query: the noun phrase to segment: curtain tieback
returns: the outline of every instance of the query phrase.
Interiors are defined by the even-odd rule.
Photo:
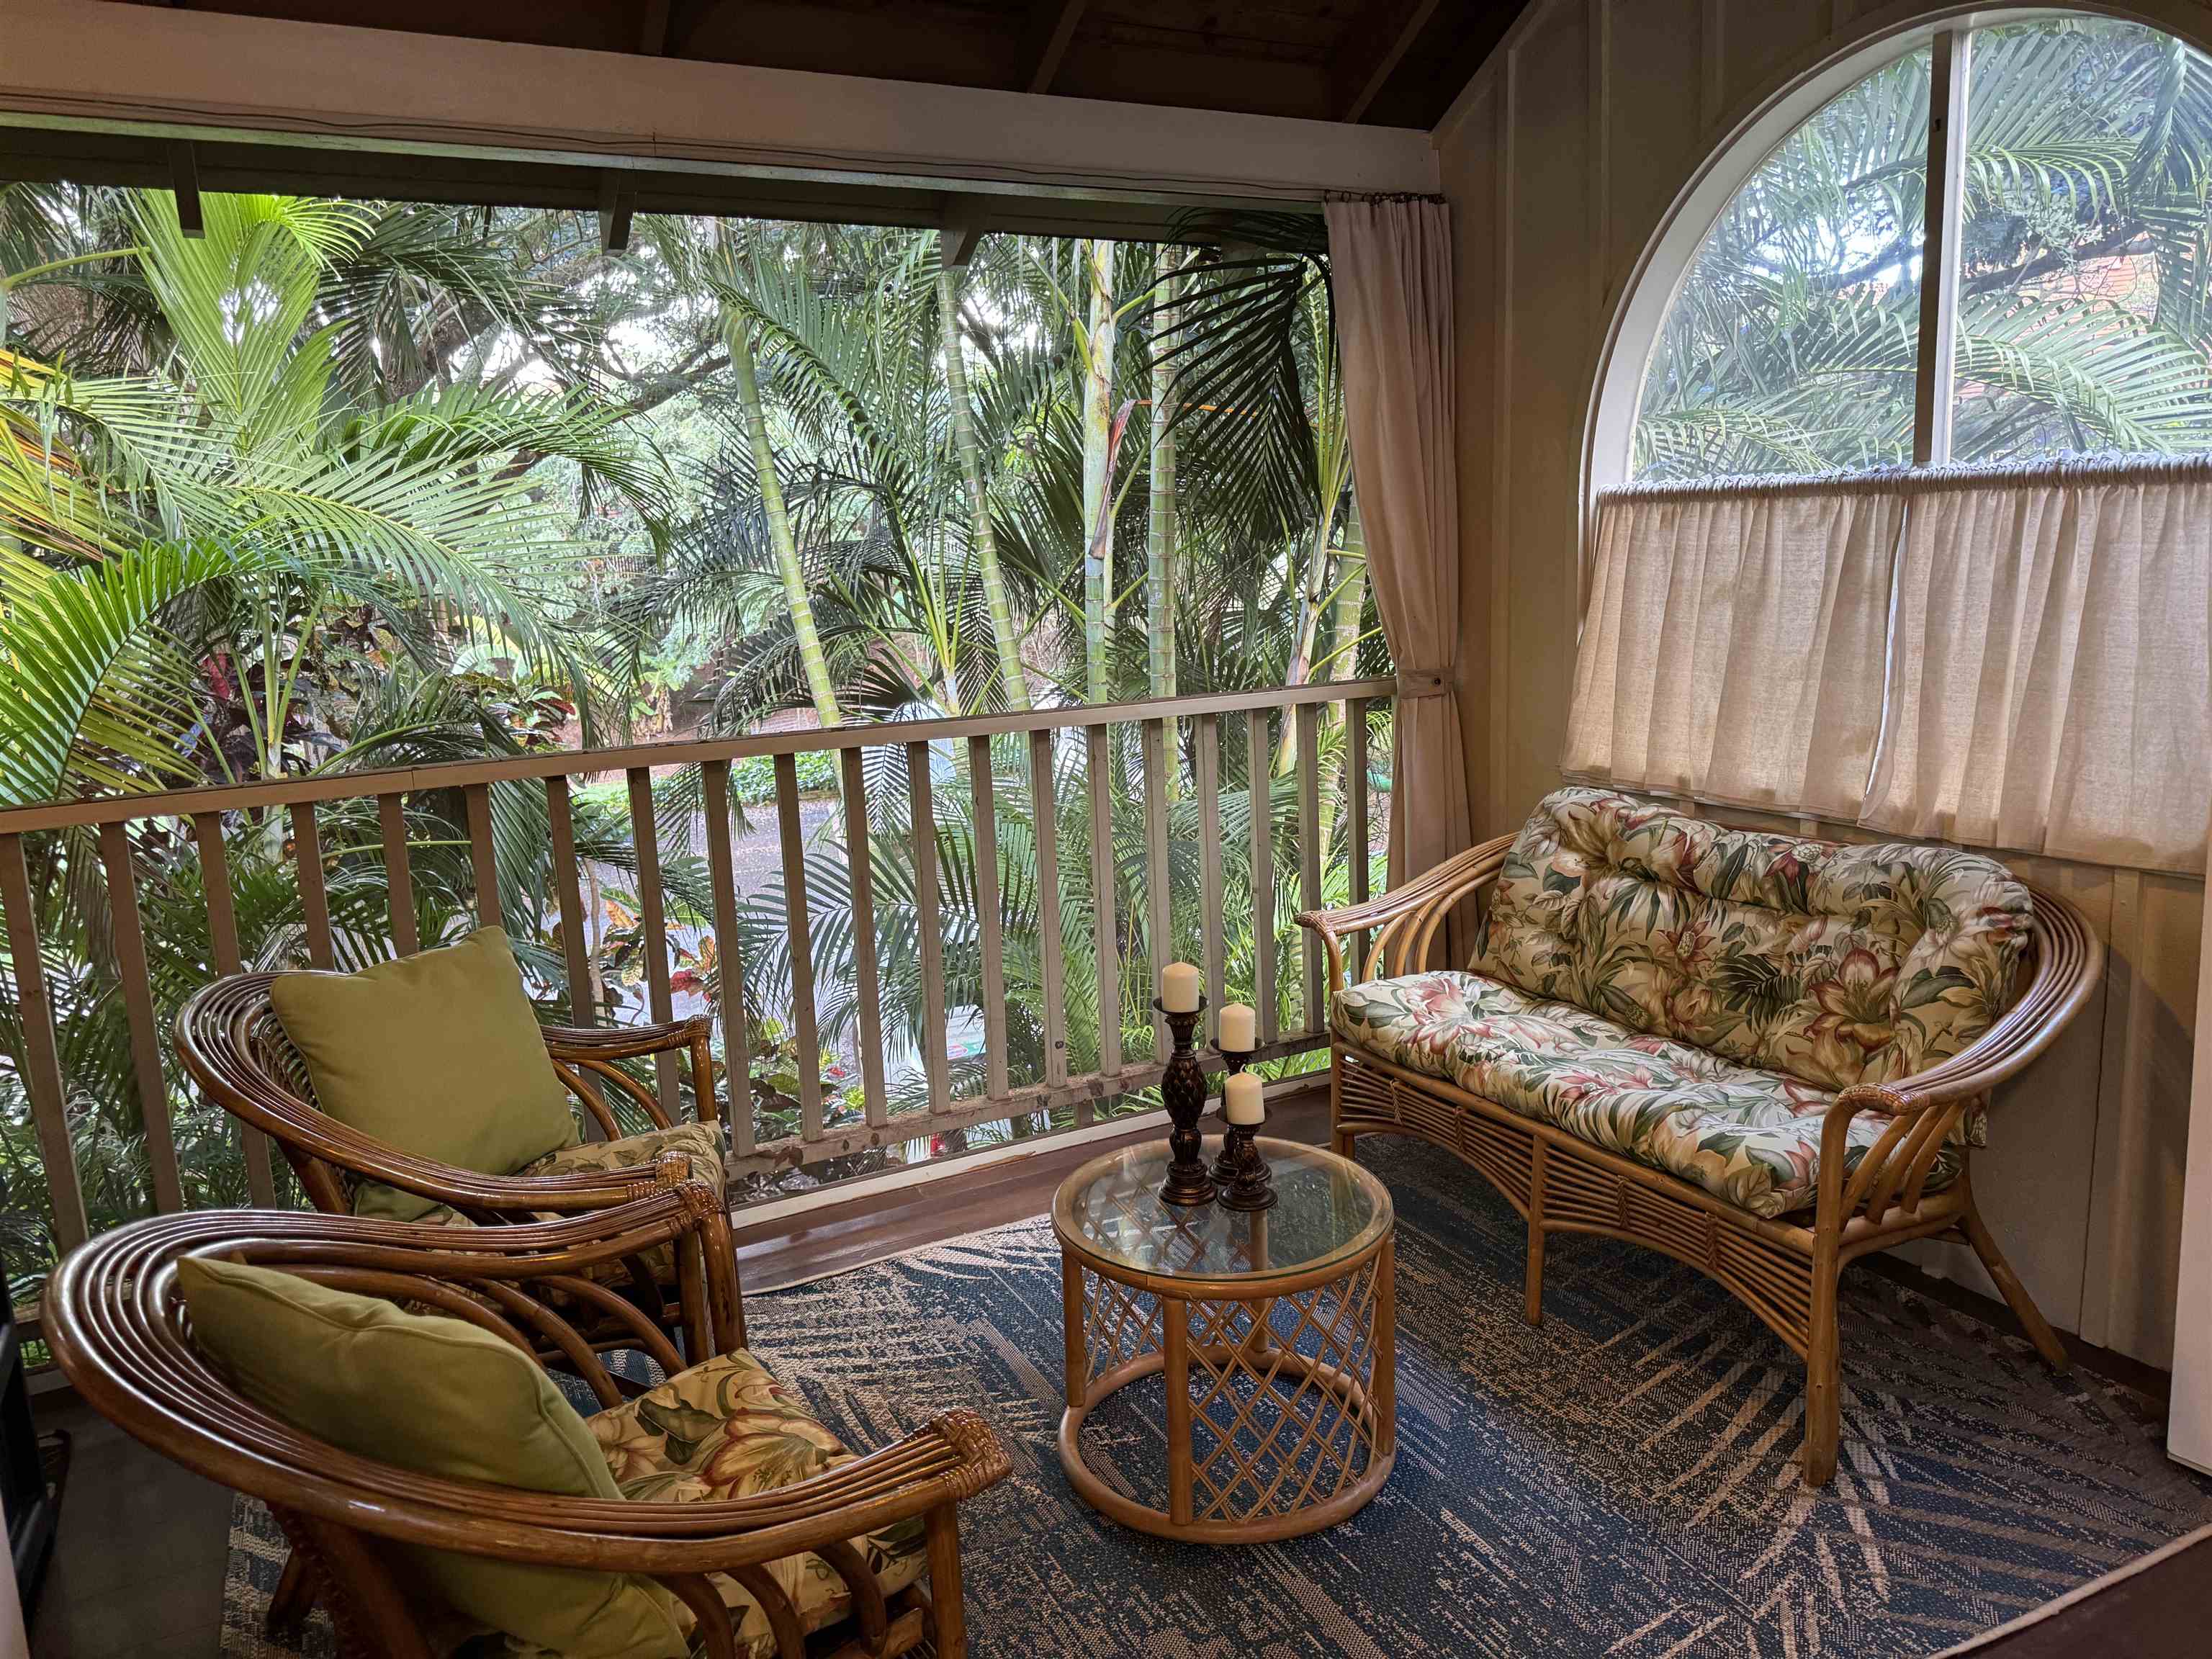
[[[1449,684],[1447,673],[1440,670],[1400,668],[1396,676],[1398,698],[1402,701],[1443,696],[1447,693]]]

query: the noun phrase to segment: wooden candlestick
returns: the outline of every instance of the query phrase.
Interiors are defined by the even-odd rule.
[[[1170,1028],[1175,1045],[1161,1080],[1162,1098],[1173,1124],[1169,1139],[1171,1162],[1158,1195],[1164,1203],[1184,1207],[1212,1203],[1218,1190],[1201,1158],[1202,1140],[1198,1126],[1207,1100],[1207,1082],[1194,1048],[1194,1034],[1206,1005],[1201,994],[1196,1009],[1187,1011],[1169,1010],[1159,999],[1152,1004]]]
[[[1236,1050],[1216,1047],[1224,1063],[1223,1119],[1224,1129],[1222,1146],[1212,1166],[1212,1175],[1218,1185],[1225,1187],[1234,1176],[1237,1162],[1235,1155],[1238,1139],[1238,1128],[1227,1121],[1225,1094],[1227,1079],[1240,1074],[1250,1062],[1254,1050]]]
[[[1257,1132],[1265,1123],[1239,1124],[1227,1121],[1225,1109],[1223,1147],[1211,1174],[1219,1188],[1222,1206],[1237,1211],[1259,1212],[1273,1206],[1277,1200],[1268,1165],[1255,1145]],[[1221,1051],[1229,1077],[1241,1073],[1250,1059],[1250,1051]]]

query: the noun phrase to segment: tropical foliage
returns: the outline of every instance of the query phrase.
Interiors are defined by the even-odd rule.
[[[1953,385],[1953,460],[1994,462],[2062,453],[2189,452],[2212,447],[2212,61],[2169,36],[2112,20],[2069,17],[1972,31]],[[1808,471],[1903,464],[1911,458],[1920,320],[1930,58],[1924,47],[1886,66],[1822,108],[1763,163],[1717,218],[1669,311],[1648,368],[1632,446],[1632,473],[1639,479]]]
[[[1319,223],[1294,216],[1192,225],[1176,246],[984,237],[964,267],[943,267],[935,234],[831,226],[642,219],[633,254],[609,256],[581,216],[258,197],[207,197],[204,237],[185,237],[167,194],[13,185],[0,207],[0,804],[350,771],[667,736],[957,714],[1344,678],[1385,666],[1356,538]],[[1199,836],[1243,845],[1244,745],[1234,720],[1223,726],[1224,823],[1198,823],[1188,730],[1170,744],[1174,940],[1148,938],[1140,756],[1133,730],[1105,747],[1115,890],[1091,890],[1089,751],[1075,732],[1051,752],[1059,839],[1039,857],[1025,740],[991,745],[1011,1062],[1017,1085],[1043,1074],[1039,872],[1059,883],[1072,1067],[1094,1065],[1106,1029],[1146,1054],[1154,951],[1196,954]],[[696,769],[655,780],[667,939],[645,939],[623,783],[581,781],[572,796],[596,1006],[637,1018],[647,950],[672,949],[685,999],[741,998],[755,1065],[743,1085],[766,1137],[797,1127],[785,892],[774,872],[745,878],[735,939],[714,937]],[[100,844],[76,833],[25,838],[80,1165],[95,1228],[144,1209],[152,1199]],[[926,1020],[903,750],[866,751],[878,960],[895,1106],[915,1100]],[[215,969],[199,847],[190,824],[150,820],[126,842],[162,1018]],[[836,813],[810,799],[805,873],[833,1121],[858,1109],[852,872]],[[544,791],[502,782],[489,791],[504,920],[550,1010],[568,1006]],[[224,814],[221,838],[246,961],[302,961],[306,929],[284,814]],[[932,750],[949,1004],[962,1018],[983,1000],[970,756]],[[0,982],[0,1220],[11,1268],[35,1268],[51,1251],[14,988]],[[341,966],[393,949],[374,803],[324,807],[317,827]],[[428,945],[471,926],[477,895],[459,793],[422,791],[404,803],[417,935]],[[226,1124],[179,1093],[171,1102],[187,1202],[239,1201],[246,1191],[242,1151]],[[1231,894],[1231,981],[1273,951],[1289,1024],[1303,993],[1294,930],[1254,940],[1242,891]],[[1287,730],[1270,733],[1279,891],[1296,891],[1295,789]],[[766,763],[740,763],[731,781],[740,854],[775,830],[744,817],[774,795]],[[1323,729],[1332,887],[1344,885],[1340,722]],[[1093,917],[1106,915],[1123,969],[1118,1005],[1098,1006]],[[836,787],[834,757],[802,757],[801,789]],[[956,1091],[980,1086],[981,1056],[957,1062]]]

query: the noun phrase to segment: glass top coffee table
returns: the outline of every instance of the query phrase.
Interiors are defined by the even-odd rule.
[[[1086,1163],[1059,1188],[1052,1213],[1063,1265],[1066,1401],[1058,1442],[1063,1469],[1079,1496],[1109,1518],[1157,1535],[1209,1543],[1260,1542],[1316,1531],[1358,1511],[1385,1482],[1395,1460],[1393,1207],[1386,1188],[1357,1164],[1317,1147],[1262,1139],[1279,1202],[1263,1212],[1165,1206],[1156,1195],[1170,1157],[1164,1142],[1128,1148]],[[1085,1460],[1083,1426],[1109,1396],[1156,1375],[1163,1379],[1166,1421],[1164,1505],[1144,1501],[1142,1471],[1115,1469],[1109,1480]]]

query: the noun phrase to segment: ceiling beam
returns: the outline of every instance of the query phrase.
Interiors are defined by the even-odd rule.
[[[669,48],[672,0],[644,0],[640,23],[638,52],[645,56],[658,57],[666,55]]]
[[[1438,9],[1439,0],[1401,0],[1376,31],[1373,47],[1364,55],[1355,58],[1340,84],[1343,90],[1335,118],[1346,123],[1359,121],[1404,60]]]
[[[1024,72],[1024,89],[1031,94],[1047,94],[1056,77],[1087,0],[1033,0],[1021,59]]]

